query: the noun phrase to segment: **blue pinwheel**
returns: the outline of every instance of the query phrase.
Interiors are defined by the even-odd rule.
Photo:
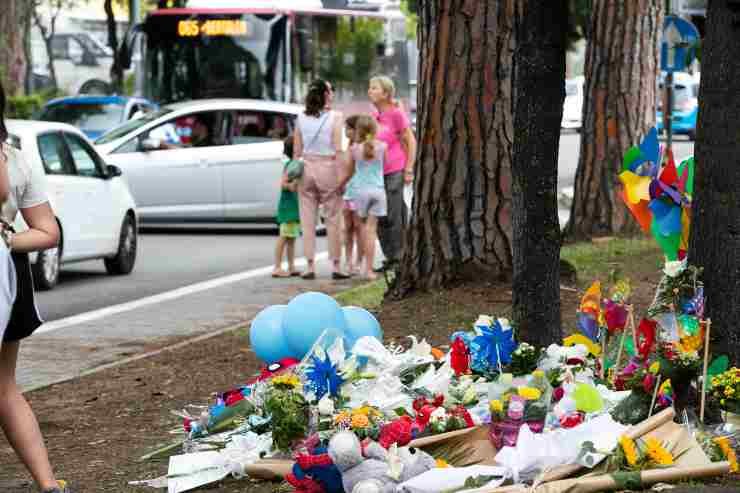
[[[328,393],[334,397],[338,395],[340,388],[344,381],[338,370],[337,364],[332,363],[328,355],[325,354],[323,359],[312,354],[310,363],[304,375],[308,381],[307,387],[314,392],[318,400]]]
[[[480,329],[481,334],[474,338],[470,344],[471,358],[471,367],[475,370],[481,372],[485,372],[493,370],[501,371],[501,365],[511,363],[511,356],[517,345],[514,336],[513,330],[509,328],[505,330],[497,319],[492,327],[485,327]]]

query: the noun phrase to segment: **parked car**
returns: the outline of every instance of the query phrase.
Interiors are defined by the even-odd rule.
[[[135,198],[143,225],[170,226],[184,225],[193,226],[217,223],[273,223],[279,194],[277,189],[283,167],[283,140],[293,132],[295,118],[304,107],[297,105],[265,101],[235,99],[192,101],[163,106],[160,110],[130,121],[100,137],[96,142],[97,148],[108,162],[121,168]]]
[[[672,130],[674,134],[683,134],[688,136],[690,140],[695,140],[698,112],[699,77],[682,72],[676,72],[674,75],[674,95],[672,121]],[[664,130],[664,122],[662,108],[663,100],[665,92],[664,79],[664,75],[659,81],[659,85],[656,118],[657,129],[661,134]]]
[[[44,105],[36,116],[38,120],[66,123],[78,127],[89,139],[95,139],[107,131],[134,117],[156,110],[159,106],[144,98],[117,96],[75,96],[55,99],[50,101]]]
[[[582,112],[584,96],[583,91],[584,82],[585,80],[583,76],[579,76],[565,81],[565,95],[561,128],[568,129],[579,130],[582,125]]]
[[[121,178],[121,170],[114,166],[107,165],[82,133],[70,125],[35,121],[8,120],[7,125],[10,136],[9,142],[21,151],[28,162],[33,166],[43,167],[46,174],[50,204],[55,214],[61,233],[59,247],[40,252],[31,258],[36,286],[41,289],[51,289],[58,283],[60,264],[93,259],[103,259],[107,273],[114,275],[129,274],[133,269],[137,253],[137,214],[134,200],[126,184]],[[25,225],[19,215],[18,229],[26,229]]]

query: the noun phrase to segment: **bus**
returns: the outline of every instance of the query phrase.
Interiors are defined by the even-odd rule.
[[[417,56],[414,43],[408,40],[405,18],[396,0],[360,3],[341,8],[325,8],[320,0],[190,0],[185,8],[158,9],[149,13],[143,23],[131,27],[123,43],[122,58],[125,68],[137,57],[140,61],[136,86],[137,94],[162,104],[194,99],[215,98],[245,98],[302,103],[307,85],[315,78],[329,80],[335,88],[335,105],[346,110],[367,109],[367,80],[375,74],[384,74],[393,78],[397,85],[397,97],[410,109],[408,98],[412,94]]]

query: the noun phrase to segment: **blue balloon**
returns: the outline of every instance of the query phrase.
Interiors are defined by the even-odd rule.
[[[326,329],[335,329],[342,333],[346,331],[346,321],[340,305],[331,297],[325,294],[316,292],[309,292],[299,295],[289,302],[283,318],[283,330],[288,346],[292,351],[292,356],[299,359],[303,358],[310,350],[317,340]]]
[[[288,305],[272,305],[262,310],[252,321],[249,334],[251,347],[259,358],[269,364],[273,363],[287,357],[291,357],[293,353],[287,343],[283,330],[283,319]]]
[[[376,338],[382,342],[383,335],[381,327],[376,318],[368,311],[362,308],[354,306],[349,306],[342,309],[347,323],[346,335],[352,345],[360,338],[364,336],[371,336]]]

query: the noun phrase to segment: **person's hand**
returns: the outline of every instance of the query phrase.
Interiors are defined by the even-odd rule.
[[[404,173],[404,183],[408,185],[413,183],[414,179],[414,174],[413,170],[406,169]]]

